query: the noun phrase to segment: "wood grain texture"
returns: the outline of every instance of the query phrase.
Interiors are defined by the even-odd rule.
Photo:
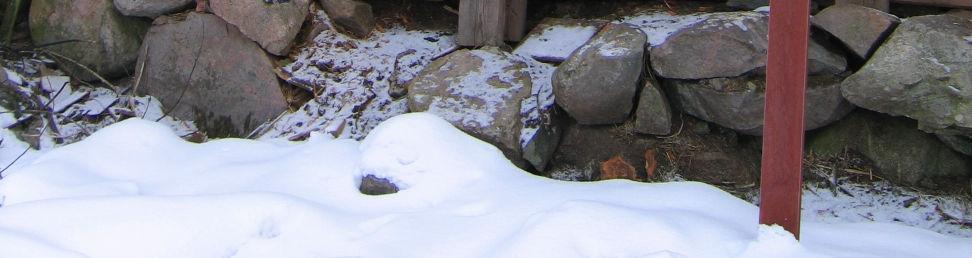
[[[765,101],[760,196],[760,224],[778,224],[799,238],[800,226],[803,142],[804,138],[804,101],[807,78],[807,66],[809,31],[809,0],[771,0],[768,58],[767,65]]]
[[[459,8],[459,20],[457,38],[458,44],[464,46],[500,46],[504,44],[506,17],[506,0],[461,0]]]
[[[529,0],[507,0],[506,41],[520,41],[526,32],[527,6]]]

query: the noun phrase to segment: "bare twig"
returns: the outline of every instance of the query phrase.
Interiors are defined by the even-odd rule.
[[[68,61],[80,67],[93,75],[102,82],[111,87],[113,91],[117,87],[99,74],[93,70],[86,66],[75,60],[65,56],[52,51],[46,50],[42,50],[43,53]]]
[[[8,164],[1,170],[0,171],[0,179],[4,178],[3,177],[3,172],[4,172],[14,165],[20,159],[31,149],[28,145],[15,159]],[[45,126],[41,128],[40,134],[43,135],[48,127],[45,123]]]
[[[148,61],[147,58],[148,58],[147,51],[151,44],[151,41],[145,43],[146,45],[142,52],[143,61],[139,63],[137,68],[135,80],[131,92],[131,96],[128,101],[129,109],[133,109],[135,104],[134,97],[139,93],[137,93],[144,71],[145,66]]]

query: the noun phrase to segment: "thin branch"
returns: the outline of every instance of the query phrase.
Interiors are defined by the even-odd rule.
[[[117,87],[99,74],[93,70],[86,66],[73,59],[67,57],[52,51],[46,50],[42,50],[43,53],[48,54],[57,58],[63,59],[72,63],[80,67],[93,75],[101,81],[112,88],[113,91]]]
[[[197,44],[200,46],[197,49],[191,69],[186,81],[185,85],[175,103],[169,107],[169,110],[164,112],[156,121],[157,122],[163,118],[169,115],[181,102],[186,92],[191,85],[192,82],[191,79],[193,75],[199,59],[201,55],[202,50],[206,32],[205,23],[202,23],[202,33],[201,33],[203,40]]]

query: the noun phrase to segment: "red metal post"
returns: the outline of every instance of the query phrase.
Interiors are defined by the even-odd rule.
[[[804,131],[804,95],[807,79],[807,63],[809,32],[809,0],[771,0],[765,102],[760,195],[760,224],[778,224],[799,238],[801,202],[802,162]]]

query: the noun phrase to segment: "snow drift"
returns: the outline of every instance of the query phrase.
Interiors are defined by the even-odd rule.
[[[132,118],[103,129],[83,141],[40,154],[28,164],[6,173],[0,183],[0,257],[830,257],[965,257],[972,252],[972,239],[954,238],[929,231],[890,224],[868,223],[844,224],[804,223],[802,243],[778,227],[757,225],[757,207],[713,187],[691,182],[648,184],[619,180],[585,183],[555,181],[531,175],[510,164],[496,148],[462,133],[436,116],[420,113],[397,116],[376,127],[364,141],[336,140],[324,135],[314,135],[302,143],[224,139],[201,144],[184,142],[166,126]],[[374,175],[394,181],[402,190],[394,195],[371,196],[358,193],[357,185],[363,175]]]

